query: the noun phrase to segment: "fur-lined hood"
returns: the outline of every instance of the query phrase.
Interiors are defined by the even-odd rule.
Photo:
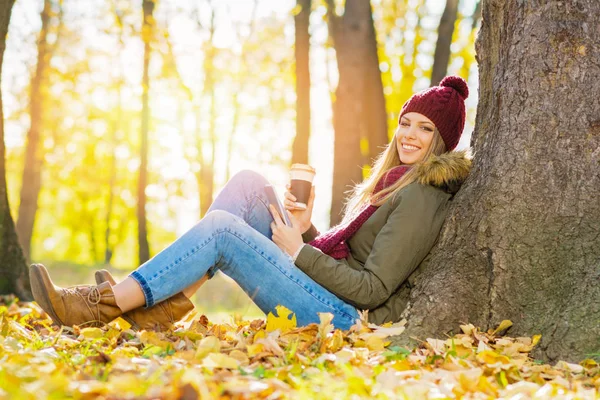
[[[467,151],[454,151],[441,154],[438,156],[433,156],[424,162],[415,166],[417,174],[417,181],[422,184],[426,184],[434,186],[453,194],[457,192],[468,176],[471,168],[471,160],[467,155]]]

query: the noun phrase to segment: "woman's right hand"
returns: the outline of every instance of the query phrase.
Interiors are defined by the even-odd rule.
[[[296,197],[291,194],[290,190],[291,188],[289,182],[286,186],[286,191],[284,195],[284,207],[291,212],[300,224],[300,229],[302,233],[306,232],[310,228],[311,224],[311,219],[314,202],[315,194],[315,188],[314,184],[311,188],[311,191],[307,205],[307,209],[303,209],[299,207],[296,207]]]

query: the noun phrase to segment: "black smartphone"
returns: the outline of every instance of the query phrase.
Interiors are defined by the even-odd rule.
[[[273,186],[268,183],[265,187],[265,191],[268,200],[270,204],[274,206],[279,213],[283,220],[286,225],[291,227],[293,226],[288,216],[286,211],[283,206],[276,193]]]

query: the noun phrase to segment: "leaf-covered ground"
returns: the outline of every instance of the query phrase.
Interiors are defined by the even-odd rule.
[[[21,303],[9,297],[0,298],[0,399],[89,399],[94,398],[113,399],[284,398],[335,399],[339,398],[478,399],[502,398],[509,399],[600,399],[600,366],[592,358],[575,365],[560,361],[553,367],[528,358],[528,354],[540,338],[512,338],[495,336],[511,324],[507,320],[494,332],[481,332],[470,325],[462,326],[463,333],[447,339],[428,339],[413,351],[388,345],[387,335],[402,333],[403,322],[380,328],[359,321],[349,332],[332,330],[330,314],[321,314],[321,323],[297,328],[287,309],[280,308],[277,316],[269,315],[267,319],[250,321],[234,320],[229,324],[213,324],[200,314],[190,314],[176,331],[167,333],[133,332],[121,318],[102,328],[57,328],[35,303]]]

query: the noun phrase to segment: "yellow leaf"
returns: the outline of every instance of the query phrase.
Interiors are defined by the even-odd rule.
[[[299,4],[297,4],[291,11],[291,15],[294,16],[299,15],[302,10],[302,6]]]
[[[253,338],[253,343],[256,343],[258,340],[266,338],[266,332],[263,330],[256,332]]]
[[[538,344],[541,339],[542,335],[534,335],[532,338],[532,345],[534,346]]]
[[[342,331],[338,330],[335,330],[327,346],[328,350],[335,353],[336,352],[342,348],[344,344],[344,340]]]
[[[220,341],[217,337],[213,336],[208,336],[201,340],[198,345],[196,352],[196,358],[200,359],[204,358],[211,353],[216,353],[220,352],[221,346]]]
[[[332,313],[318,313],[320,319],[319,330],[318,328],[319,334],[319,335],[322,339],[326,338],[328,334],[332,331],[334,327],[331,323],[334,317]]]
[[[503,320],[498,327],[494,330],[493,334],[496,335],[496,334],[505,330],[509,328],[513,325],[512,321],[508,320]]]
[[[511,360],[507,357],[490,350],[485,350],[476,355],[477,360],[483,363],[488,364],[494,364],[498,362],[505,364],[509,364]]]
[[[237,369],[240,365],[239,361],[231,357],[221,353],[212,353],[207,355],[203,362],[203,366],[210,368],[214,368]]]
[[[373,335],[374,336],[370,336],[366,341],[366,344],[369,349],[373,351],[377,351],[382,350],[385,348],[385,344],[383,339],[377,336]]]
[[[283,333],[295,328],[297,326],[296,317],[294,313],[282,305],[275,306],[276,310],[277,316],[270,312],[267,316],[266,330],[270,332],[279,329]]]
[[[239,350],[235,349],[229,353],[229,357],[236,359],[240,364],[244,365],[248,365],[249,361],[249,359],[247,355],[243,352]]]
[[[115,328],[116,329],[122,331],[127,330],[131,328],[131,324],[119,316],[118,318],[110,322],[108,325]]]
[[[157,346],[164,350],[170,347],[171,349],[174,345],[170,342],[162,339],[157,332],[149,331],[142,331],[139,336],[141,342],[145,345],[150,345]]]
[[[475,329],[474,325],[470,324],[465,324],[467,325],[460,325],[460,329],[462,330],[464,334],[471,335]]]
[[[86,328],[84,328],[80,330],[80,334],[79,338],[91,339],[95,339],[103,337],[104,333],[103,332],[100,328],[90,327]]]
[[[260,353],[264,351],[264,345],[260,343],[255,344],[249,345],[247,347],[247,351],[248,357],[253,357]]]

